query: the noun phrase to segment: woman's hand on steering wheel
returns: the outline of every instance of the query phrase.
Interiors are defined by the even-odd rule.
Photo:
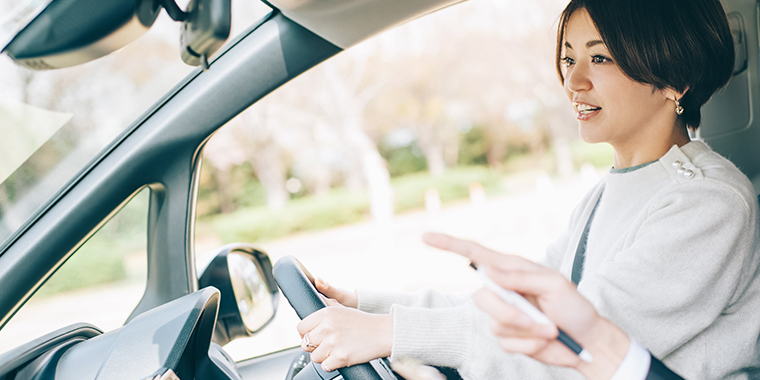
[[[334,287],[318,277],[316,277],[314,282],[317,290],[323,295],[328,298],[336,301],[342,305],[354,309],[358,307],[358,297],[356,291],[348,290],[340,288]]]
[[[311,360],[317,363],[321,363],[323,369],[328,372],[340,368],[367,362],[374,359],[390,356],[393,342],[393,314],[382,315],[366,313],[355,309],[338,306],[329,306],[313,313],[301,321],[297,327],[302,339],[302,348],[306,351],[311,353]]]

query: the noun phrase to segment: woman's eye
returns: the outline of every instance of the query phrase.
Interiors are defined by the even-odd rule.
[[[600,64],[613,61],[611,59],[601,55],[595,55],[590,58],[592,58],[592,62],[596,64]]]
[[[571,58],[567,57],[563,57],[562,59],[561,57],[561,63],[566,67],[568,67],[575,63],[575,61]]]

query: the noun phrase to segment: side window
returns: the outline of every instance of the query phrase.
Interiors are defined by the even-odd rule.
[[[596,169],[611,165],[611,149],[582,143],[577,135],[577,122],[554,74],[552,26],[563,5],[556,2],[526,2],[524,12],[517,13],[503,1],[467,2],[439,11],[360,44],[300,76],[252,106],[217,132],[205,147],[197,207],[196,252],[200,255],[226,243],[243,242],[258,244],[274,261],[286,255],[296,256],[314,274],[338,287],[397,291],[415,291],[430,288],[445,292],[470,292],[481,285],[464,258],[425,246],[420,239],[425,231],[443,232],[475,241],[502,252],[519,254],[538,261],[565,226],[573,207],[588,188],[596,182]],[[283,297],[275,320],[252,338],[234,340],[224,348],[236,361],[299,345],[297,317]],[[528,13],[536,16],[526,23],[522,15]]]
[[[71,324],[82,322],[90,323],[105,331],[121,327],[141,298],[145,289],[147,269],[146,251],[147,247],[147,221],[149,198],[149,189],[145,188],[140,192],[71,256],[16,314],[0,332],[0,353],[6,352],[30,340]]]

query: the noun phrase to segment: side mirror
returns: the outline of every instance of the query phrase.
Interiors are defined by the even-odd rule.
[[[279,300],[279,291],[272,273],[272,264],[267,254],[254,246],[242,243],[233,243],[221,247],[215,251],[203,255],[198,266],[200,288],[213,286],[220,290],[221,298],[218,317],[213,336],[213,342],[223,345],[237,338],[251,336],[268,324],[275,316]]]

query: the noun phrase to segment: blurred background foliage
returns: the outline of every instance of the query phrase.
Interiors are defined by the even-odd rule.
[[[605,146],[589,146],[578,139],[574,117],[557,78],[553,61],[556,18],[567,0],[529,1],[469,1],[420,19],[365,42],[318,66],[262,100],[222,128],[206,146],[197,213],[198,237],[216,236],[220,242],[273,240],[298,232],[328,228],[364,220],[387,221],[395,214],[425,207],[425,193],[435,189],[442,203],[468,198],[471,184],[480,184],[490,197],[534,188],[537,174],[562,179],[573,176],[584,162],[600,167],[611,165],[611,150]]]
[[[610,146],[585,144],[578,138],[576,121],[556,75],[553,58],[557,17],[568,0],[473,0],[433,13],[357,45],[304,74],[263,99],[219,130],[204,147],[198,195],[196,240],[217,244],[235,241],[257,242],[285,237],[292,234],[364,221],[388,222],[392,215],[425,208],[425,194],[434,189],[442,204],[469,198],[472,184],[480,185],[488,197],[535,190],[537,176],[562,180],[575,176],[584,162],[600,168],[613,164]],[[157,32],[140,38],[155,54],[128,47],[121,53],[147,59],[142,65],[127,64],[125,59],[113,60],[97,70],[90,68],[48,73],[18,72],[22,80],[12,79],[11,70],[0,76],[0,85],[18,89],[18,100],[41,108],[75,113],[70,130],[108,142],[189,70],[177,62],[175,25],[166,20],[168,26],[156,26]],[[47,284],[46,294],[115,281],[145,278],[129,264],[144,253],[148,199],[145,190],[88,241]],[[34,169],[44,152],[29,159],[0,189],[0,218],[11,219],[11,203],[34,185],[21,180],[34,176],[20,171],[47,172],[56,166]],[[233,35],[238,34],[268,10],[261,2],[234,2]],[[112,90],[103,83],[119,84],[126,96],[140,101],[119,101],[118,107],[103,107],[104,94]],[[63,137],[52,150],[71,150]]]
[[[293,199],[283,209],[273,210],[265,205],[247,208],[241,207],[234,212],[199,218],[197,235],[217,234],[223,243],[239,241],[256,242],[280,238],[294,233],[312,230],[320,230],[367,220],[371,217],[369,193],[365,190],[351,191],[339,187],[333,189],[317,198],[307,196]],[[436,190],[442,203],[468,198],[470,183],[480,183],[488,194],[503,194],[500,184],[501,176],[497,175],[486,168],[474,166],[450,169],[445,175],[435,177],[424,171],[404,175],[393,179],[392,184],[395,201],[395,213],[425,208],[425,193],[432,188]],[[266,201],[261,197],[260,202]]]
[[[35,298],[42,298],[79,289],[95,287],[100,285],[124,281],[132,283],[145,282],[145,266],[147,242],[146,234],[149,199],[150,191],[146,188],[136,194],[128,203],[81,246],[35,294]]]

